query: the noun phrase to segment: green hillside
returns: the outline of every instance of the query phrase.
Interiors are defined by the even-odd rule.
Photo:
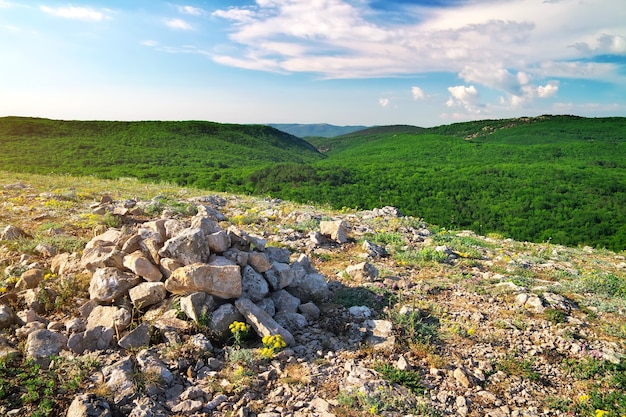
[[[192,185],[200,187],[221,187],[255,167],[281,162],[310,163],[323,158],[313,146],[298,138],[268,126],[258,125],[235,125],[198,121],[172,122],[151,121],[129,122],[85,121],[61,121],[42,119],[8,117],[0,119],[0,169],[38,173],[68,173],[76,175],[95,175],[106,178],[131,177],[153,181],[171,181],[183,185]]]
[[[394,126],[370,128],[339,137],[310,139],[313,146],[297,138],[267,126],[228,125],[206,122],[68,122],[40,119],[0,118],[0,170],[42,173],[54,172],[107,177],[134,177],[149,181],[170,181],[185,185],[222,191],[235,191],[307,202],[327,203],[336,208],[349,207],[369,208],[393,205],[410,215],[421,217],[442,227],[468,228],[483,234],[494,232],[520,240],[547,241],[569,245],[589,245],[621,250],[626,247],[626,118],[589,119],[572,116],[544,116],[536,118],[474,121],[425,129],[411,126]]]

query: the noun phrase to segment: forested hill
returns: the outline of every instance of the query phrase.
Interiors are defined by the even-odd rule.
[[[314,162],[324,157],[313,146],[297,137],[265,125],[247,125],[225,124],[202,121],[149,121],[127,122],[99,121],[69,121],[16,117],[0,118],[0,169],[38,173],[69,173],[77,175],[96,175],[107,178],[130,176],[146,180],[175,182],[182,185],[193,185],[201,187],[215,187],[224,176],[230,185],[232,178],[239,178],[242,172],[264,165],[285,162],[301,164]]]
[[[318,124],[270,124],[268,125],[288,133],[301,138],[310,137],[332,137],[350,133],[361,130],[366,128],[366,126],[340,126],[323,123]]]
[[[472,229],[482,234],[494,232],[522,241],[550,242],[571,245],[588,245],[619,250],[626,249],[626,118],[584,118],[573,116],[543,116],[532,118],[475,121],[428,128],[409,126],[376,127],[333,138],[311,140],[315,146],[268,126],[228,125],[206,122],[67,122],[42,119],[0,118],[0,170],[39,173],[55,172],[106,177],[133,177],[152,182],[167,181],[211,190],[240,192],[304,202],[327,203],[336,208],[346,207],[367,209],[389,205],[396,206],[403,212],[443,227]]]

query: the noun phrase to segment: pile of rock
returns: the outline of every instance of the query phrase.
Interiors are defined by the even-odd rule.
[[[78,308],[79,317],[60,323],[50,323],[36,315],[41,309],[38,303],[46,289],[39,285],[43,278],[43,270],[34,268],[22,277],[16,286],[24,290],[18,294],[30,309],[30,317],[25,313],[19,317],[9,314],[11,323],[21,320],[27,324],[20,329],[30,356],[45,366],[49,361],[49,357],[66,348],[76,353],[106,349],[116,342],[123,348],[136,348],[148,345],[155,328],[170,342],[180,341],[180,333],[189,330],[190,322],[183,315],[196,322],[203,320],[209,325],[211,337],[222,340],[229,336],[229,325],[235,321],[247,321],[260,336],[280,334],[289,346],[295,342],[291,332],[306,327],[309,321],[319,318],[320,310],[316,303],[329,297],[330,291],[324,277],[311,266],[305,254],[291,262],[289,249],[267,245],[266,239],[246,233],[234,226],[223,229],[218,222],[224,218],[214,207],[200,204],[197,216],[184,220],[169,218],[145,222],[132,228],[110,229],[92,239],[83,250],[82,255],[61,253],[51,261],[53,273],[64,275],[88,271],[91,275],[88,297]],[[346,224],[337,224],[342,239]]]

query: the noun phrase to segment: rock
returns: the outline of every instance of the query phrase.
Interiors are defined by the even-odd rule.
[[[202,401],[194,400],[186,400],[179,403],[175,406],[171,408],[172,413],[177,413],[181,415],[189,415],[201,410],[204,405]]]
[[[287,248],[283,248],[274,246],[270,246],[265,249],[264,253],[269,257],[270,261],[275,262],[289,264],[290,260],[290,252]]]
[[[255,249],[262,252],[265,250],[266,240],[262,238],[251,235],[241,230],[234,226],[230,226],[227,231],[230,237],[232,246],[239,250],[248,251]]]
[[[372,313],[370,309],[366,306],[353,306],[348,309],[348,310],[350,314],[354,317],[359,318],[367,318],[371,317]]]
[[[320,233],[341,244],[348,242],[348,225],[342,220],[338,220],[334,221],[320,221]]]
[[[280,290],[271,294],[271,298],[274,304],[276,311],[281,312],[286,312],[293,313],[297,312],[298,307],[301,303],[301,300],[299,298],[295,297],[285,290]]]
[[[115,246],[93,246],[95,247],[85,248],[85,249],[81,258],[81,266],[86,269],[92,272],[100,268],[112,267],[118,269],[123,269],[123,260],[125,253],[119,250],[117,250]]]
[[[306,318],[302,315],[298,313],[292,312],[280,311],[282,312],[277,312],[273,319],[281,326],[290,331],[296,331],[302,329],[308,325]]]
[[[276,308],[272,299],[268,297],[263,299],[256,303],[255,304],[260,308],[266,312],[271,317],[273,317],[276,313]]]
[[[472,386],[473,385],[471,381],[465,371],[461,368],[458,367],[454,370],[453,375],[456,381],[460,383],[463,387],[468,388]]]
[[[66,417],[111,417],[112,415],[109,403],[92,393],[87,394],[83,394],[76,396],[70,405],[67,411]]]
[[[264,275],[273,290],[278,290],[283,289],[291,285],[295,278],[295,270],[291,268],[288,264],[277,262],[273,262],[271,269],[266,271]]]
[[[364,325],[368,332],[366,339],[366,341],[376,349],[391,349],[395,343],[395,336],[393,336],[393,324],[387,320],[365,320]]]
[[[409,363],[404,355],[400,355],[396,363],[396,368],[402,371],[407,371],[412,369],[411,365]]]
[[[159,256],[173,258],[185,265],[189,265],[207,262],[210,254],[209,248],[207,244],[204,232],[199,228],[190,228],[185,230],[178,235],[166,241],[163,247],[159,252]]]
[[[26,357],[32,359],[37,363],[44,368],[48,367],[50,363],[50,356],[58,355],[67,346],[67,338],[61,334],[45,329],[39,329],[29,334],[26,341],[25,349]]]
[[[136,397],[137,393],[133,380],[134,368],[134,364],[130,357],[127,357],[101,369],[105,379],[105,384],[112,395],[113,402],[117,406],[123,406],[131,402]]]
[[[11,225],[7,225],[0,233],[0,240],[10,241],[13,240],[23,239],[28,237],[28,235],[25,231],[20,228]]]
[[[316,320],[320,318],[321,312],[319,308],[312,302],[309,302],[304,304],[300,304],[298,307],[298,311],[302,314],[310,321],[312,320]]]
[[[370,257],[375,258],[382,257],[386,257],[389,255],[386,249],[371,242],[367,240],[365,240],[363,244],[363,249],[367,252]]]
[[[239,312],[245,317],[247,322],[252,326],[260,337],[269,336],[280,334],[288,346],[294,345],[295,341],[291,333],[282,327],[263,310],[254,304],[251,300],[244,298],[240,298],[234,303]]]
[[[170,277],[173,272],[174,271],[179,268],[185,265],[182,264],[182,263],[174,259],[170,258],[161,258],[160,261],[160,269],[166,279]]]
[[[18,317],[9,305],[4,304],[0,303],[0,329],[4,329],[13,326],[11,325],[17,324],[19,320]]]
[[[51,258],[57,255],[57,250],[54,246],[42,244],[38,244],[35,248],[34,251],[40,254],[42,257],[47,258]]]
[[[213,347],[210,341],[204,334],[199,333],[192,336],[191,336],[190,340],[193,346],[204,351],[208,352],[212,351]]]
[[[168,291],[175,294],[186,295],[194,292],[203,291],[220,298],[227,299],[237,298],[241,296],[242,292],[242,284],[241,271],[239,266],[223,258],[224,261],[219,261],[208,264],[197,263],[185,266],[174,271],[170,277],[166,280],[165,284]]]
[[[103,350],[109,347],[114,335],[114,329],[102,326],[97,326],[93,328],[80,333],[75,333],[70,336],[67,345],[68,349],[77,354],[82,354],[86,351],[92,351]]]
[[[92,329],[98,326],[102,326],[115,329],[121,331],[127,328],[131,322],[131,314],[127,309],[113,306],[98,306],[93,309],[88,318],[87,323],[87,330]]]
[[[256,271],[259,273],[264,273],[272,268],[273,264],[269,257],[266,253],[260,252],[250,252],[248,260],[248,264]]]
[[[158,357],[157,353],[148,349],[144,349],[137,354],[136,358],[141,371],[145,374],[149,374],[157,376],[160,382],[168,385],[172,383],[174,379],[174,375],[168,369]]]
[[[227,396],[223,394],[218,394],[220,395],[215,396],[215,398],[206,405],[206,409],[211,410],[211,411],[217,409],[219,405],[223,403],[228,400]]]
[[[140,244],[143,239],[141,235],[137,234],[133,234],[130,238],[126,240],[121,249],[123,253],[130,254],[140,250]]]
[[[308,273],[304,275],[296,275],[293,282],[286,289],[293,295],[298,298],[303,302],[307,302],[311,301],[318,302],[327,299],[330,295],[330,291],[323,275],[316,273]]]
[[[61,276],[80,271],[81,268],[80,257],[78,253],[62,253],[55,256],[51,261],[51,271],[56,274],[61,275]]]
[[[217,337],[224,339],[230,337],[230,333],[229,326],[235,321],[241,321],[245,318],[233,304],[225,304],[220,306],[212,313],[210,323],[211,330],[215,333]]]
[[[181,309],[187,316],[190,319],[197,323],[201,317],[207,315],[215,310],[217,306],[215,299],[211,296],[204,292],[196,292],[180,298],[180,305]]]
[[[139,309],[144,309],[160,302],[164,300],[166,296],[165,284],[161,282],[144,282],[130,289],[129,292],[130,299],[134,306]]]
[[[160,219],[156,220],[143,223],[139,229],[138,228],[138,233],[141,235],[143,240],[149,239],[153,239],[158,242],[161,243],[165,242],[168,238],[167,231],[165,225],[167,221],[166,219]]]
[[[147,281],[153,282],[157,282],[162,279],[163,275],[157,266],[153,264],[145,257],[141,251],[136,251],[123,257],[123,266],[127,268],[137,275],[143,278]]]
[[[126,335],[119,340],[118,345],[125,349],[137,348],[145,346],[149,346],[150,342],[150,325],[147,323],[142,323]]]
[[[346,273],[351,277],[356,280],[367,281],[374,281],[379,277],[379,272],[377,268],[373,265],[367,262],[363,262],[355,265],[351,265],[346,268]]]
[[[145,396],[133,401],[134,407],[128,416],[129,417],[169,417],[170,413],[161,405],[153,399]]]
[[[128,290],[141,282],[140,278],[132,274],[123,272],[116,268],[110,267],[96,269],[91,279],[89,290],[90,298],[95,301],[101,303],[110,303],[126,294]]]
[[[530,293],[521,293],[516,296],[516,302],[521,305],[536,313],[542,313],[545,309],[542,301],[540,297],[535,294]]]
[[[269,293],[269,287],[267,282],[263,276],[252,267],[250,265],[246,265],[243,270],[241,281],[242,281],[242,295],[254,302],[260,301],[262,299]]]
[[[206,235],[206,240],[211,253],[216,253],[221,254],[229,249],[231,245],[230,237],[228,233],[222,230],[217,231],[217,232]]]

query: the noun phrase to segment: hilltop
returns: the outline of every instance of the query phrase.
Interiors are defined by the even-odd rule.
[[[0,413],[4,415],[61,415],[76,416],[89,407],[100,415],[166,416],[171,415],[277,417],[386,415],[460,416],[620,416],[626,414],[626,328],[622,320],[626,309],[626,254],[590,248],[519,242],[496,235],[483,236],[469,231],[441,229],[387,206],[371,210],[334,210],[327,206],[301,205],[281,200],[212,192],[169,185],[143,184],[135,180],[106,181],[89,177],[0,173],[0,267],[0,327]],[[225,282],[195,295],[178,294],[180,281],[158,275],[172,269],[177,280],[194,268],[221,268],[228,283],[240,268],[244,297],[257,300],[258,311],[226,292],[235,289]],[[274,327],[281,339],[260,338],[270,316],[283,327]],[[297,289],[312,282],[317,295],[311,299]],[[213,256],[190,265],[208,253],[202,243],[206,237]],[[144,294],[139,288],[167,289]],[[120,281],[101,281],[106,274]]]
[[[268,125],[280,130],[301,138],[312,137],[332,137],[359,131],[368,127],[366,126],[340,126],[323,123],[317,124],[268,124]]]

